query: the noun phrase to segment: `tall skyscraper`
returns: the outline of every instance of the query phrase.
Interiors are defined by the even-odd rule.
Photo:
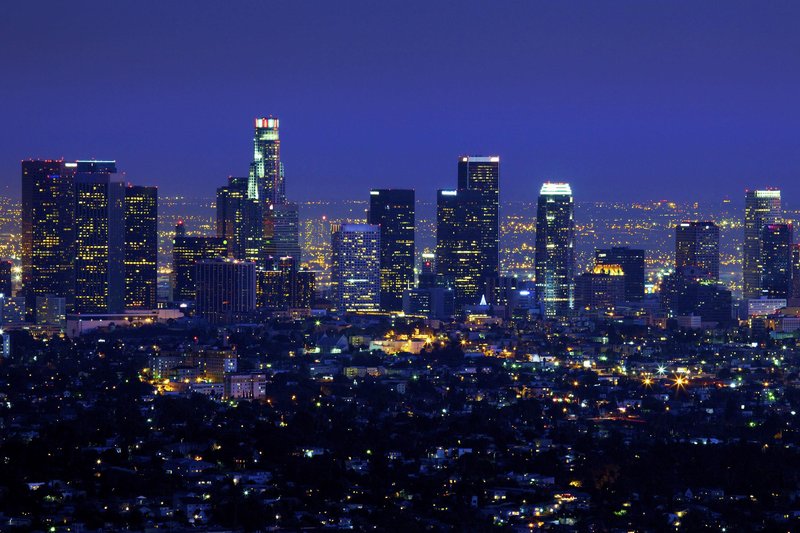
[[[616,306],[625,300],[625,279],[626,275],[621,265],[605,264],[607,265],[596,265],[591,272],[584,273],[577,277],[575,283],[575,307],[579,309],[604,312],[613,311]]]
[[[535,277],[537,297],[544,306],[545,315],[551,317],[566,314],[574,305],[574,273],[575,261],[574,206],[570,184],[549,182],[542,185],[538,199],[536,229],[535,258]]]
[[[250,166],[250,172],[248,186],[248,197],[260,199],[267,207],[271,204],[285,203],[285,189],[280,157],[279,121],[277,118],[255,118],[255,130],[253,147],[254,151],[253,161]]]
[[[793,235],[792,226],[788,224],[767,224],[762,228],[761,246],[760,275],[761,291],[760,296],[768,298],[790,298],[792,294],[792,255]]]
[[[331,236],[332,262],[331,260],[332,284],[335,305],[338,311],[378,311],[380,307],[380,227],[366,224],[333,224]]]
[[[792,247],[792,298],[796,300],[800,300],[800,244],[793,244]]]
[[[595,266],[619,265],[622,269],[624,274],[625,292],[625,301],[639,301],[643,299],[645,290],[645,251],[642,249],[634,249],[627,247],[614,247],[607,249],[599,249],[595,251]]]
[[[675,265],[676,269],[689,266],[696,267],[705,272],[709,278],[715,281],[719,281],[719,228],[715,223],[708,221],[697,221],[695,222],[684,222],[676,225],[675,244]]]
[[[248,178],[236,177],[229,177],[228,185],[217,189],[216,204],[216,229],[217,237],[225,239],[228,244],[228,256],[236,259],[260,262],[262,255],[263,231],[263,211],[261,202],[248,196],[247,191]]]
[[[293,202],[285,202],[281,204],[274,204],[271,209],[272,225],[272,241],[268,253],[276,260],[285,257],[292,257],[296,265],[301,262],[301,251],[299,243],[299,214],[298,205]]]
[[[256,274],[255,263],[221,258],[200,260],[195,264],[196,294],[196,315],[214,324],[224,324],[248,320],[256,308]]]
[[[75,311],[79,313],[118,313],[124,309],[125,277],[124,261],[125,255],[125,240],[124,213],[125,189],[123,183],[111,181],[111,176],[116,173],[116,161],[104,161],[89,160],[77,162],[75,170]]]
[[[745,298],[758,298],[761,294],[761,285],[760,278],[761,268],[760,264],[761,256],[761,239],[763,227],[768,224],[777,223],[781,216],[781,192],[777,190],[760,190],[746,191],[745,207],[743,262],[743,293]]]
[[[415,190],[383,189],[370,191],[370,203],[368,215],[368,224],[380,226],[381,257],[380,261],[381,281],[381,310],[386,311],[401,311],[403,306],[403,293],[414,285],[415,231]]]
[[[125,251],[124,255],[125,271],[125,307],[129,309],[155,309],[157,305],[158,228],[158,188],[154,187],[129,185],[125,190],[124,214],[125,228]]]
[[[442,285],[454,288],[455,307],[460,310],[465,306],[479,304],[485,281],[483,274],[486,272],[481,263],[482,254],[481,243],[482,236],[480,223],[482,214],[481,209],[483,199],[481,193],[475,190],[465,189],[461,190],[437,190],[437,237],[436,260],[437,275],[440,279]]]
[[[172,265],[173,275],[173,301],[187,302],[196,300],[196,291],[195,266],[197,262],[204,260],[225,257],[228,251],[227,241],[223,238],[215,237],[187,236],[183,222],[179,220],[175,230],[175,236],[173,240],[173,261]]]
[[[481,281],[485,282],[489,278],[493,278],[499,276],[499,170],[500,158],[496,156],[460,156],[458,164],[458,191],[471,190],[478,191],[480,199],[477,215],[480,234],[479,246],[480,250],[480,256],[479,260]]]
[[[76,165],[58,160],[24,160],[21,165],[22,217],[22,289],[29,318],[35,318],[36,296],[51,295],[65,298],[67,310],[72,311],[74,305],[75,277],[75,203],[74,172]]]

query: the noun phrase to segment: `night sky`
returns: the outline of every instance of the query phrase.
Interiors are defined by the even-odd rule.
[[[159,185],[163,195],[210,196],[228,175],[246,175],[251,153],[253,117],[271,114],[280,117],[288,194],[292,200],[366,198],[369,187],[412,187],[420,199],[433,201],[435,189],[456,186],[456,158],[461,153],[501,155],[501,198],[534,200],[544,179],[570,180],[577,200],[740,199],[746,187],[779,186],[790,205],[800,194],[800,2],[596,1],[581,2],[283,1],[4,1],[0,10],[0,179],[7,194],[19,195],[19,160],[31,157],[114,158],[131,182]]]

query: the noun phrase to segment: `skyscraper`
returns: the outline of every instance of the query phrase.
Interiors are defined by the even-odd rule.
[[[595,251],[595,266],[620,265],[624,273],[625,293],[625,301],[639,301],[643,299],[645,290],[645,251],[641,249],[634,249],[627,247],[614,247],[607,249],[599,249]]]
[[[761,294],[760,274],[761,270],[760,262],[761,258],[761,239],[763,227],[768,224],[777,223],[781,216],[781,192],[777,190],[760,190],[746,191],[745,207],[743,262],[743,293],[745,298],[758,298]]]
[[[277,118],[255,118],[255,130],[253,146],[254,154],[250,169],[248,188],[248,197],[260,199],[266,206],[285,202],[285,189],[280,157],[279,121]]]
[[[474,190],[465,189],[461,190],[437,190],[437,246],[436,250],[437,274],[443,286],[453,287],[455,294],[455,307],[460,310],[467,305],[475,305],[480,301],[484,284],[481,243],[482,235],[480,227],[482,199],[481,192]]]
[[[715,281],[719,281],[719,227],[714,223],[709,221],[684,222],[676,225],[675,244],[675,251],[676,255],[675,264],[676,269],[691,266],[696,267],[705,272],[709,278]]]
[[[125,271],[125,307],[129,309],[155,309],[157,304],[158,228],[158,189],[154,187],[128,185],[125,190],[124,216],[125,224],[125,251],[124,255]]]
[[[183,222],[179,220],[175,230],[175,236],[173,240],[173,261],[172,265],[173,275],[173,301],[194,301],[196,296],[195,266],[198,261],[226,257],[228,249],[227,242],[224,238],[195,236],[187,236]]]
[[[616,306],[625,300],[625,279],[626,275],[621,265],[606,264],[608,265],[596,265],[591,272],[584,273],[577,277],[575,283],[575,307],[579,309],[606,312],[613,311]]]
[[[255,263],[221,258],[214,259],[204,259],[197,262],[195,266],[196,292],[196,312],[198,316],[207,320],[213,324],[225,324],[249,319],[256,308],[256,278]]]
[[[403,292],[413,287],[414,279],[415,236],[415,194],[413,190],[390,189],[370,190],[370,203],[368,215],[368,224],[380,226],[381,257],[380,261],[381,281],[381,310],[386,311],[401,311],[403,304]]]
[[[792,294],[792,255],[793,235],[792,226],[788,224],[768,224],[763,227],[761,241],[760,280],[761,296],[768,298],[790,298]]]
[[[111,175],[116,173],[116,161],[104,161],[89,160],[77,162],[75,170],[75,311],[79,313],[118,313],[124,309],[125,277],[124,263],[125,253],[125,239],[124,214],[125,188],[121,182],[111,182]]]
[[[544,306],[545,316],[552,317],[564,314],[574,307],[574,274],[575,258],[574,212],[572,192],[569,184],[547,182],[542,185],[538,199],[536,229],[535,258],[535,279],[538,299]]]
[[[792,295],[792,299],[800,299],[800,244],[792,244],[792,286],[793,284]]]
[[[301,262],[301,252],[299,242],[299,214],[298,205],[293,202],[285,202],[280,204],[274,204],[271,209],[272,223],[272,240],[269,253],[276,260],[283,257],[292,257],[296,265]]]
[[[479,261],[481,282],[485,282],[487,278],[493,278],[499,275],[499,168],[500,158],[496,156],[460,156],[458,164],[458,191],[473,190],[479,192],[480,200],[477,213],[477,223],[479,227],[480,235],[479,243],[480,255]]]
[[[258,262],[262,259],[263,228],[263,213],[262,204],[256,199],[248,197],[247,190],[248,178],[236,177],[229,177],[228,185],[217,189],[216,202],[216,229],[217,237],[225,239],[228,244],[228,256],[237,259]]]
[[[366,224],[332,224],[331,243],[332,254],[331,269],[332,275],[331,279],[335,305],[338,311],[378,311],[380,307],[380,227]]]
[[[21,165],[22,215],[22,290],[25,297],[25,306],[31,319],[35,313],[36,296],[51,295],[65,298],[67,308],[70,312],[74,307],[75,275],[75,205],[74,172],[76,165],[58,160],[24,160]]]

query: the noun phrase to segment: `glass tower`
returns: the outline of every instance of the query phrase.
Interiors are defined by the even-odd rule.
[[[116,173],[116,161],[92,161],[77,161],[75,177],[75,311],[79,313],[119,313],[124,309],[125,277],[124,271],[125,241],[124,215],[125,187],[121,182],[111,182],[111,175]]]
[[[675,269],[686,267],[696,267],[705,273],[708,278],[715,281],[719,281],[719,227],[714,223],[709,221],[680,223],[676,226],[675,257]]]
[[[125,190],[125,202],[124,206],[125,226],[125,307],[129,309],[155,309],[157,305],[158,224],[158,188],[154,187],[129,185]]]
[[[789,298],[792,294],[792,255],[793,235],[792,226],[788,224],[767,224],[762,228],[761,249],[761,273],[760,277],[761,285],[761,296],[768,298]]]
[[[415,190],[388,189],[370,190],[370,203],[367,223],[380,226],[381,250],[380,270],[381,274],[381,310],[386,311],[402,311],[403,293],[414,286],[415,235]]]
[[[331,228],[332,272],[332,286],[336,308],[339,312],[356,311],[378,311],[380,307],[380,227],[368,224],[333,224]]]
[[[743,294],[745,298],[758,298],[761,294],[761,282],[760,278],[761,272],[761,240],[763,227],[768,224],[778,223],[781,215],[781,192],[777,190],[756,190],[746,191],[745,206],[743,261]]]
[[[183,222],[179,220],[176,226],[173,242],[173,261],[172,265],[173,277],[173,301],[194,301],[196,296],[195,269],[196,263],[203,260],[225,257],[228,252],[228,245],[225,238],[196,236],[187,236]]]
[[[266,205],[283,203],[285,199],[285,189],[280,157],[279,118],[255,118],[254,151],[253,160],[250,166],[250,170],[248,186],[248,197],[259,199]]]
[[[548,183],[542,185],[538,199],[535,248],[535,282],[539,301],[544,307],[545,316],[551,317],[564,315],[574,307],[574,269],[575,263],[574,209],[572,192],[569,183]]]
[[[643,299],[645,290],[645,251],[642,249],[634,249],[627,247],[614,247],[607,249],[599,249],[595,251],[595,266],[620,265],[624,273],[625,295],[625,301],[639,301]]]
[[[481,261],[483,257],[481,223],[483,197],[479,191],[467,189],[460,190],[437,190],[437,228],[436,269],[441,285],[453,288],[456,309],[461,309],[465,306],[479,304],[484,286],[484,275],[486,271]]]
[[[29,318],[34,319],[36,297],[47,295],[65,298],[67,310],[72,311],[74,304],[75,212],[74,163],[66,163],[60,160],[31,160],[22,162],[21,171],[22,210],[21,215],[22,237],[22,288]]]
[[[237,259],[259,262],[262,252],[263,229],[262,204],[256,199],[250,198],[247,193],[248,178],[236,177],[229,177],[228,185],[217,189],[216,214],[216,229],[217,237],[226,240],[228,244],[228,256]]]
[[[480,235],[479,245],[480,251],[479,261],[481,282],[485,282],[487,278],[496,278],[499,274],[499,170],[500,158],[496,156],[460,156],[458,164],[458,191],[473,190],[478,192],[480,196],[480,201],[477,214],[477,223],[479,227]]]

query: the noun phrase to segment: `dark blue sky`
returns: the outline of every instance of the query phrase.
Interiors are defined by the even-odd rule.
[[[414,187],[419,198],[433,200],[435,189],[456,185],[456,156],[462,153],[500,154],[502,158],[501,193],[504,199],[535,199],[541,180],[569,179],[578,200],[695,199],[739,198],[746,187],[781,186],[789,203],[800,194],[800,2],[596,1],[581,2],[293,1],[5,1],[0,9],[0,180],[14,196],[19,190],[19,160],[28,157],[115,158],[132,182],[160,185],[162,194],[210,195],[228,174],[245,175],[251,155],[252,117],[269,114],[280,116],[289,196],[295,199],[366,198],[368,187]]]

